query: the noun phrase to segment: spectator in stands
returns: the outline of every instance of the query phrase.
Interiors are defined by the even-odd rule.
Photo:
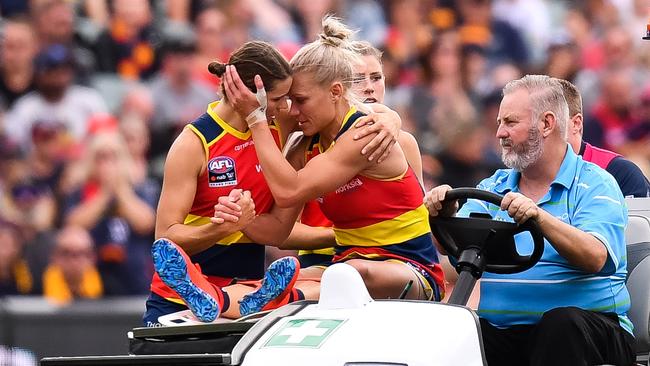
[[[627,130],[628,141],[625,145],[621,146],[620,152],[640,165],[646,176],[650,176],[650,84],[642,93],[638,104],[635,109],[635,114],[638,119],[638,123]]]
[[[357,38],[366,40],[374,46],[378,47],[383,46],[388,30],[388,26],[385,13],[382,8],[380,3],[375,1],[361,0],[351,0],[343,3],[343,17],[349,20],[351,29],[358,29]]]
[[[583,124],[582,103],[580,94],[577,88],[573,84],[566,80],[558,79],[563,88],[563,92],[569,108],[568,141],[574,151],[581,156],[586,161],[592,162],[609,172],[616,180],[624,196],[629,197],[650,197],[650,183],[638,166],[617,153],[596,147],[582,140],[583,130]]]
[[[283,53],[286,58],[292,56],[284,53],[283,49],[289,45],[293,45],[295,49],[294,52],[300,47],[299,43],[301,39],[296,25],[292,20],[289,12],[274,0],[258,0],[254,2],[248,2],[250,10],[250,16],[253,21],[251,29],[251,38],[256,39],[263,39],[277,45],[279,50]],[[323,1],[319,0],[311,3],[322,3]],[[332,1],[326,0],[325,4]],[[380,22],[376,18],[374,22]]]
[[[54,303],[64,305],[76,299],[95,299],[101,297],[103,292],[102,280],[95,266],[96,257],[91,236],[85,229],[74,226],[66,226],[58,232],[50,263],[43,275],[43,294],[45,298]]]
[[[63,177],[66,163],[69,156],[69,151],[72,147],[65,133],[65,128],[62,122],[56,121],[37,121],[32,127],[31,134],[32,147],[29,151],[26,159],[28,163],[34,182],[39,186],[50,191],[56,196],[61,193],[61,181]]]
[[[621,71],[628,74],[629,79],[634,80],[634,85],[646,85],[650,79],[645,65],[641,64],[634,51],[632,38],[621,26],[612,26],[603,30],[604,35],[598,34],[592,45],[584,47],[581,57],[582,68],[578,73],[573,81],[581,92],[583,100],[583,110],[593,112],[594,108],[598,108],[599,98],[604,96],[611,87],[612,78],[620,78]],[[592,29],[587,33],[595,33]]]
[[[492,86],[487,83],[488,66],[486,54],[486,50],[482,46],[471,44],[466,44],[461,46],[461,75],[463,82],[463,87],[471,98],[474,99],[489,93]]]
[[[31,177],[31,184],[35,192],[41,192],[39,200],[34,205],[34,210],[39,209],[31,217],[40,217],[33,222],[43,222],[42,228],[33,235],[28,235],[24,248],[24,255],[35,278],[34,293],[42,293],[41,282],[42,274],[49,261],[51,252],[54,242],[54,230],[62,220],[61,206],[66,192],[72,184],[69,169],[71,142],[67,137],[62,123],[55,121],[39,121],[32,127],[32,148],[26,153],[25,164]],[[31,212],[24,208],[23,212]]]
[[[432,28],[424,19],[426,13],[422,8],[424,4],[418,0],[397,0],[389,2],[388,7],[388,11],[391,22],[385,42],[385,46],[387,51],[396,62],[402,67],[403,75],[413,72],[413,63],[429,49],[433,40],[433,35]],[[411,84],[417,80],[408,80]],[[413,78],[414,74],[407,77]]]
[[[110,27],[101,34],[95,45],[95,52],[99,71],[115,73],[128,80],[137,80],[150,77],[158,68],[152,23],[151,3],[146,0],[114,0],[112,4],[112,13]]]
[[[34,89],[33,79],[34,77],[33,60],[38,50],[37,40],[33,29],[29,21],[22,19],[10,19],[3,24],[2,31],[2,38],[0,57],[0,97],[5,104],[5,108],[11,108],[17,99]]]
[[[192,78],[193,68],[195,66],[196,44],[193,38],[178,36],[174,39],[169,39],[163,48],[162,70],[151,83],[151,88],[155,109],[152,122],[153,150],[154,155],[161,154],[165,155],[174,140],[188,121],[194,119],[205,111],[205,105],[213,100],[214,92],[208,87]]]
[[[551,39],[547,51],[548,51],[544,74],[560,79],[569,80],[574,80],[580,68],[580,58],[579,49],[574,41],[567,35],[559,34]]]
[[[27,264],[31,274],[30,286],[32,293],[41,293],[41,275],[49,259],[50,248],[52,244],[51,233],[56,223],[57,214],[55,197],[44,182],[40,181],[37,173],[30,167],[34,164],[29,155],[25,156],[18,145],[0,137],[0,222],[7,223],[19,232],[21,243],[21,255]]]
[[[513,63],[520,67],[526,66],[530,61],[530,51],[522,36],[515,28],[505,21],[493,18],[490,0],[458,0],[458,7],[459,13],[463,21],[459,29],[459,33],[462,43],[477,44],[485,47],[490,64],[509,62]]]
[[[446,192],[452,187],[445,185],[436,187],[425,196],[425,204],[432,215],[468,217],[471,212],[488,214],[498,220],[521,223],[536,220],[545,239],[545,250],[539,262],[531,270],[509,275],[485,273],[481,281],[481,299],[478,310],[486,359],[490,365],[583,365],[606,364],[631,365],[635,359],[632,325],[626,314],[629,307],[629,295],[626,288],[625,229],[627,214],[623,196],[613,177],[601,169],[578,158],[567,142],[566,136],[569,113],[560,83],[556,79],[540,75],[529,75],[506,84],[497,120],[499,127],[496,136],[501,140],[503,161],[510,169],[498,170],[479,184],[477,188],[504,195],[500,208],[470,199],[457,214],[458,201],[444,202]],[[531,236],[516,236],[517,248],[532,248]]]
[[[27,294],[31,293],[33,285],[33,278],[26,261],[22,258],[22,252],[23,242],[18,227],[9,223],[4,221],[0,221],[0,297],[6,295],[14,295]]]
[[[80,11],[82,16],[88,20],[95,26],[101,28],[108,26],[109,20],[110,20],[109,5],[107,0],[82,0],[79,5]]]
[[[440,175],[435,178],[437,184],[448,184],[455,187],[469,187],[474,186],[491,171],[491,166],[488,166],[484,160],[484,151],[487,147],[486,133],[482,126],[478,123],[476,111],[470,105],[468,106],[456,100],[434,109],[434,117],[441,122],[437,127],[437,134],[440,138],[441,151],[436,156],[441,167]]]
[[[121,103],[119,110],[118,117],[122,118],[127,117],[133,117],[142,120],[148,124],[152,123],[153,118],[156,112],[152,94],[148,86],[141,84],[131,84]]]
[[[95,68],[95,59],[88,46],[94,42],[96,37],[91,39],[84,39],[75,32],[75,25],[77,21],[73,2],[65,0],[36,0],[30,2],[30,14],[39,40],[40,48],[44,49],[52,45],[61,44],[69,48],[75,59],[74,73],[76,82],[84,84],[87,80],[90,74]],[[99,3],[103,0],[93,2]]]
[[[29,9],[29,2],[25,1],[17,0],[2,0],[0,3],[0,13],[4,17],[10,17],[19,16],[23,15],[27,13]]]
[[[85,137],[87,120],[95,114],[106,112],[106,106],[101,97],[95,90],[73,84],[74,68],[74,58],[69,48],[59,43],[46,48],[39,53],[34,61],[36,90],[18,99],[13,108],[7,112],[5,126],[6,132],[11,139],[23,146],[30,146],[30,132],[35,121],[46,121],[55,120],[63,122],[73,141],[79,142]]]
[[[144,185],[153,188],[157,188],[158,184],[151,181],[150,165],[147,156],[150,145],[150,134],[147,123],[133,115],[122,117],[119,124],[119,128],[125,142],[132,162],[130,174],[133,178],[134,185]]]
[[[0,194],[0,219],[10,222],[19,229],[23,240],[29,241],[50,230],[54,227],[56,214],[56,203],[48,187],[41,185],[36,182],[28,164],[18,146],[14,145],[7,147],[2,156]],[[11,143],[5,141],[6,144],[11,145]]]
[[[81,187],[66,198],[64,213],[66,224],[78,226],[90,231],[98,252],[98,268],[102,277],[106,295],[123,295],[147,293],[151,269],[149,250],[153,235],[155,215],[154,208],[158,199],[157,187],[152,187],[148,181],[135,183],[131,168],[132,160],[122,136],[116,131],[103,130],[91,137],[85,159],[85,169],[86,179]]]
[[[210,6],[200,11],[197,16],[195,24],[197,53],[194,58],[194,64],[192,67],[194,74],[194,78],[210,87],[213,91],[217,91],[219,83],[219,79],[209,72],[205,66],[215,59],[220,60],[227,60],[229,55],[223,37],[228,22],[223,12],[217,6]]]
[[[69,45],[72,41],[74,33],[74,26],[75,16],[73,6],[69,1],[63,0],[42,0],[40,1],[32,1],[30,5],[30,10],[40,41],[41,46],[45,47],[56,44],[64,44]]]
[[[634,86],[637,81],[634,77],[631,69],[617,67],[606,70],[602,75],[601,94],[599,99],[586,117],[584,136],[585,141],[607,149],[616,151],[627,142],[626,131],[638,122],[633,112],[637,95]]]
[[[528,46],[531,60],[534,64],[538,65],[544,61],[545,57],[544,51],[548,41],[548,37],[552,34],[551,13],[551,6],[546,2],[542,0],[494,0],[486,2],[491,4],[491,11],[494,17],[507,23],[517,31]]]
[[[412,112],[419,132],[424,134],[420,141],[424,148],[429,147],[433,150],[436,143],[432,141],[423,141],[423,139],[435,139],[434,129],[436,123],[444,123],[446,122],[432,120],[432,108],[441,104],[448,104],[460,100],[471,108],[470,101],[463,87],[463,82],[461,74],[460,61],[461,54],[458,34],[454,31],[445,31],[436,35],[431,47],[423,58],[423,67],[424,77],[421,84],[413,89],[411,99]]]
[[[495,90],[490,93],[481,99],[480,105],[481,115],[481,124],[486,130],[487,137],[495,135],[498,127],[494,121],[495,121],[498,114],[499,107],[502,97],[502,92],[499,90]],[[484,153],[484,159],[487,164],[493,167],[493,171],[504,166],[501,160],[501,147],[498,140],[488,139]]]
[[[294,22],[297,26],[300,37],[303,41],[312,40],[316,38],[320,32],[322,18],[325,14],[334,13],[338,10],[338,5],[336,1],[328,0],[317,0],[315,1],[292,1],[292,7],[290,10],[292,14]]]

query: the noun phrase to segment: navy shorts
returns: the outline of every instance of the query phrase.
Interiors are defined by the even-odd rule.
[[[143,317],[143,324],[147,327],[154,327],[161,326],[158,320],[159,317],[165,315],[188,309],[189,308],[184,305],[172,302],[152,292],[151,292],[146,302],[146,308]]]
[[[299,255],[298,258],[302,269],[314,266],[327,267],[331,265],[333,256],[334,255],[311,253],[307,254]]]

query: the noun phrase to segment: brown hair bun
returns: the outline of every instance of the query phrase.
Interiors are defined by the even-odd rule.
[[[221,63],[217,61],[213,61],[208,64],[208,71],[213,74],[217,75],[219,77],[223,76],[226,70],[226,64]]]

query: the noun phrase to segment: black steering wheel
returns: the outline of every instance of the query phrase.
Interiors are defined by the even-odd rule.
[[[538,223],[534,220],[530,219],[521,225],[514,223],[493,220],[490,215],[482,214],[471,214],[469,218],[451,217],[429,217],[430,226],[433,234],[448,254],[456,258],[460,258],[463,251],[469,247],[477,248],[485,258],[485,271],[495,273],[504,274],[522,272],[534,266],[542,256],[544,249],[544,238]],[[445,201],[464,199],[477,199],[500,206],[503,196],[490,192],[473,188],[458,188],[447,191]],[[530,255],[520,255],[517,251],[514,236],[522,232],[529,232],[533,239],[534,246],[533,251]]]

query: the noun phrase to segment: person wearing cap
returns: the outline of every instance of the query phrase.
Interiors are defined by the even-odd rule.
[[[43,49],[34,60],[36,90],[18,99],[15,104],[8,112],[6,116],[5,131],[9,138],[22,145],[29,146],[30,134],[32,126],[37,120],[48,120],[55,119],[63,122],[67,130],[77,142],[86,136],[86,126],[88,118],[99,113],[104,113],[108,110],[104,101],[97,91],[73,83],[75,63],[69,47],[60,44],[56,44]]]

